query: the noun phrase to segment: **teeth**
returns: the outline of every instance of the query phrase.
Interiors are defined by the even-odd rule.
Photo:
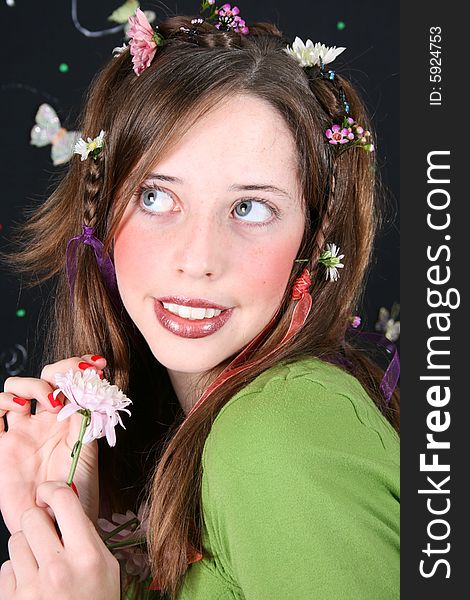
[[[220,315],[222,311],[218,309],[210,308],[211,309],[188,307],[190,306],[182,306],[175,304],[167,303],[163,302],[164,308],[170,312],[184,318],[191,320],[201,320],[205,318],[211,318]]]

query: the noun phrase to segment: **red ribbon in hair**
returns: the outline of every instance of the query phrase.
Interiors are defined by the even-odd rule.
[[[293,287],[292,294],[292,298],[295,300],[301,300],[308,291],[311,284],[311,281],[309,273],[307,269],[305,269],[301,276],[295,280]]]

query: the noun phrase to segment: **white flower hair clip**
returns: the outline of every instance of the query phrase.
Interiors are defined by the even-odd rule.
[[[288,54],[294,58],[303,67],[319,66],[322,70],[323,66],[334,61],[338,55],[342,53],[347,48],[343,47],[330,47],[318,42],[314,44],[309,38],[305,44],[300,37],[296,37],[291,48],[289,45],[283,50]]]
[[[341,263],[341,259],[346,255],[343,254],[339,255],[340,248],[333,243],[326,243],[326,249],[321,254],[318,262],[326,267],[326,279],[330,279],[330,281],[335,281],[339,278],[339,274],[338,269],[344,267],[344,263]]]
[[[104,143],[105,130],[101,130],[99,135],[92,140],[89,136],[86,141],[80,137],[76,143],[74,147],[74,153],[81,155],[81,161],[85,161],[89,155],[95,159],[98,157],[102,150]]]

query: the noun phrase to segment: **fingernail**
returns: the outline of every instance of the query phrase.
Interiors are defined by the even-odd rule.
[[[74,492],[77,496],[78,498],[79,496],[78,491],[76,485],[75,486],[74,482],[71,482],[71,487]]]
[[[24,406],[26,404],[27,400],[19,397],[15,397],[14,396],[13,401],[21,406]]]
[[[100,373],[99,375],[100,379],[103,379],[103,373]]]
[[[96,361],[100,359],[101,359],[105,358],[99,355],[95,355],[91,357],[91,358],[92,361]]]
[[[48,394],[48,398],[52,406],[55,408],[58,406],[62,406],[62,402],[57,398],[54,398],[53,392],[52,392]]]
[[[94,368],[94,365],[92,365],[86,362],[80,362],[78,366],[81,370],[84,370],[88,368]]]

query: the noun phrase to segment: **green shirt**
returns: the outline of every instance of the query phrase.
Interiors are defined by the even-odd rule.
[[[314,358],[269,369],[231,399],[217,415],[205,444],[202,459],[203,559],[189,566],[178,600],[344,600],[390,600],[399,598],[399,439],[392,427],[379,412],[357,380],[337,367]]]

